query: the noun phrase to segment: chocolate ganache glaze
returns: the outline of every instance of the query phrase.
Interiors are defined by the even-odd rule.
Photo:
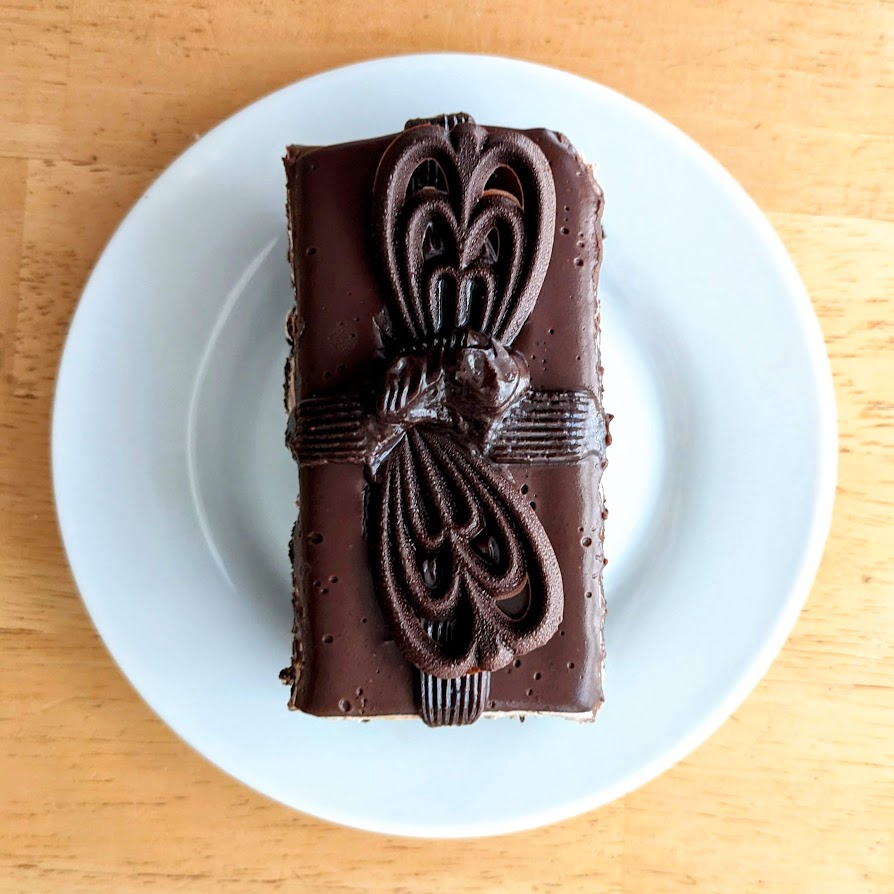
[[[298,310],[290,315],[288,333],[294,349],[287,366],[288,443],[301,467],[302,510],[293,547],[296,650],[283,678],[292,684],[292,706],[324,714],[336,712],[316,703],[315,694],[354,694],[336,699],[339,714],[409,714],[408,700],[429,725],[472,723],[484,711],[500,710],[491,673],[518,674],[522,657],[565,637],[562,561],[530,497],[530,487],[514,480],[513,470],[537,478],[537,467],[558,469],[572,465],[593,491],[568,494],[573,503],[599,517],[576,532],[579,546],[601,560],[602,510],[598,487],[607,435],[598,368],[593,382],[564,377],[580,387],[545,387],[546,357],[531,375],[536,352],[525,353],[514,346],[541,295],[558,235],[570,236],[571,204],[556,209],[555,143],[580,177],[583,166],[561,136],[479,127],[465,114],[412,121],[398,137],[345,147],[363,167],[365,148],[383,146],[372,180],[370,212],[373,243],[364,268],[342,279],[376,295],[355,296],[352,288],[336,307],[370,313],[375,346],[362,361],[346,344],[351,363],[323,373],[323,387],[308,388],[314,354],[307,343],[312,307],[345,291],[321,292],[313,272],[325,230],[315,229],[301,198],[324,150],[291,149],[286,164],[290,182],[289,207]],[[341,665],[316,658],[347,637],[315,632],[321,615],[339,619],[342,629],[351,612],[317,611],[331,589],[316,578],[307,589],[308,568],[323,550],[324,535],[305,526],[317,513],[307,506],[308,492],[328,478],[339,493],[355,476],[330,474],[337,465],[363,467],[362,492],[353,511],[365,540],[369,566],[362,590],[375,594],[383,637],[365,656],[343,652]],[[575,593],[575,623],[588,599],[594,624],[570,640],[583,648],[551,650],[580,656],[580,703],[569,708],[561,685],[551,706],[533,698],[533,686],[524,691],[530,707],[506,706],[502,710],[551,710],[563,713],[592,713],[601,701],[602,622],[601,561],[593,561],[588,591]],[[577,192],[592,197],[587,230],[579,229],[573,266],[591,275],[580,304],[595,311],[595,280],[601,236],[601,195],[590,176]],[[598,357],[595,313],[589,320],[590,343],[568,327],[578,365]],[[379,690],[383,662],[404,694],[391,692],[392,708]],[[378,696],[374,705],[363,686],[341,685],[350,670]],[[415,685],[393,665],[398,656],[416,675]],[[576,662],[567,660],[559,675],[572,677]],[[329,204],[340,208],[337,186]],[[371,610],[358,625],[369,626]]]

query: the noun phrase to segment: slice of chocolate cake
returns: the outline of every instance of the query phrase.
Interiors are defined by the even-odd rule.
[[[589,720],[603,703],[603,507],[600,486],[608,434],[602,405],[596,286],[602,246],[602,194],[588,167],[563,135],[551,131],[482,127],[463,114],[413,120],[398,134],[330,147],[290,147],[286,157],[290,254],[297,302],[286,326],[291,351],[286,373],[287,443],[299,466],[300,510],[292,541],[295,624],[293,661],[281,676],[291,687],[290,706],[315,715],[354,718],[419,716],[430,725],[465,724],[487,715],[551,713]]]

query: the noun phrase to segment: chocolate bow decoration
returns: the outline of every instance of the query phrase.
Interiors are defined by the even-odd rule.
[[[547,271],[555,230],[555,190],[549,166],[540,148],[521,132],[489,132],[463,115],[437,121],[414,122],[387,147],[377,170],[373,195],[373,227],[383,277],[385,313],[379,323],[388,364],[378,393],[316,397],[302,400],[290,421],[290,442],[299,463],[348,462],[367,465],[366,527],[370,560],[381,605],[405,657],[420,670],[422,718],[432,725],[473,722],[484,708],[491,673],[547,642],[560,625],[564,608],[561,573],[550,541],[533,509],[500,465],[570,463],[596,452],[606,433],[594,396],[587,391],[540,391],[531,389],[527,362],[511,345],[533,309]]]

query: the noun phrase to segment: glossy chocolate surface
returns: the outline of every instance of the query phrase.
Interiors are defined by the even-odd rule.
[[[509,655],[490,675],[489,686],[475,688],[476,698],[486,695],[485,711],[591,713],[601,704],[604,604],[601,587],[603,510],[599,491],[605,436],[597,339],[598,315],[595,286],[601,249],[601,194],[585,164],[561,136],[541,129],[522,132],[546,157],[555,191],[555,215],[550,215],[548,263],[536,297],[510,348],[525,368],[533,391],[587,391],[596,397],[601,426],[599,447],[558,463],[523,462],[504,446],[498,468],[546,533],[561,574],[564,603],[560,623],[530,649]],[[292,706],[323,716],[419,715],[420,705],[419,670],[407,659],[405,645],[396,641],[394,618],[385,611],[373,577],[381,572],[371,563],[367,512],[371,469],[358,462],[300,462],[300,515],[294,543],[297,653],[287,678],[293,683]],[[287,399],[292,405],[311,398],[368,393],[372,384],[386,381],[395,357],[389,355],[382,324],[388,304],[371,226],[374,210],[373,186],[382,159],[396,135],[340,146],[290,150],[286,160],[293,268],[297,287],[297,310],[290,324],[295,346]],[[516,132],[487,128],[495,138]],[[508,360],[501,356],[495,370],[504,369]]]

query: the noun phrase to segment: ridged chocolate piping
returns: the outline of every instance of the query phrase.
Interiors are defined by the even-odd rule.
[[[489,698],[491,674],[487,672],[467,674],[458,678],[440,678],[421,671],[419,675],[421,717],[428,726],[458,726],[471,724],[481,716]],[[452,621],[439,621],[427,625],[429,634],[433,640],[443,643],[450,642],[453,625]]]

